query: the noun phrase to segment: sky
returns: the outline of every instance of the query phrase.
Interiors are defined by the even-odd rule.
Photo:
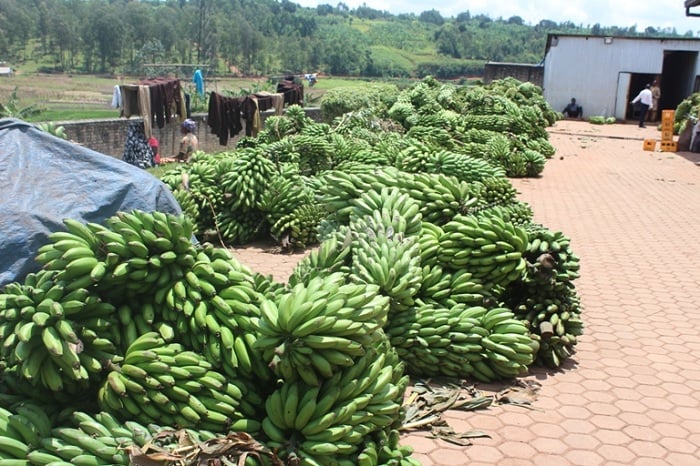
[[[627,27],[636,26],[637,31],[642,32],[649,26],[657,29],[674,28],[681,35],[691,30],[696,36],[700,35],[700,17],[687,17],[685,13],[684,0],[509,0],[505,1],[489,0],[346,0],[341,2],[352,9],[365,4],[371,8],[396,14],[413,13],[417,15],[424,11],[437,10],[446,18],[455,16],[468,10],[471,15],[483,14],[495,19],[499,17],[507,19],[513,16],[520,16],[526,24],[535,25],[543,19],[551,20],[557,23],[570,21],[577,25],[587,26],[592,25]],[[304,7],[314,7],[320,4],[338,5],[339,0],[291,0]],[[700,7],[694,7],[692,11],[700,14]]]

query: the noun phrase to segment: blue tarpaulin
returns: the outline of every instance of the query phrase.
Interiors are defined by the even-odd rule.
[[[40,266],[34,259],[40,246],[47,243],[50,232],[66,230],[62,219],[71,218],[84,222],[100,223],[120,211],[142,210],[147,212],[158,211],[179,215],[183,212],[167,185],[146,171],[123,161],[62,139],[40,130],[33,125],[16,119],[0,119],[0,286],[16,281],[23,281],[26,274],[39,270]]]

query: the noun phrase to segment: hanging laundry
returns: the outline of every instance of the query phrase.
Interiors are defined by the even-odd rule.
[[[213,134],[218,135],[220,145],[226,146],[229,139],[240,133],[243,128],[241,117],[241,98],[224,96],[212,91],[209,97],[207,123]]]
[[[193,76],[193,81],[195,84],[197,93],[201,96],[204,97],[205,93],[205,91],[203,75],[200,69],[196,69]]]
[[[115,85],[113,91],[111,106],[113,108],[120,108],[122,107],[122,103],[121,90],[119,85]]]

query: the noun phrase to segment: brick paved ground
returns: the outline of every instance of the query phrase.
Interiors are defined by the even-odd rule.
[[[700,466],[700,232],[700,168],[692,158],[698,154],[680,154],[642,151],[642,139],[660,137],[654,128],[640,129],[633,125],[593,126],[583,121],[558,122],[549,133],[557,151],[540,178],[512,180],[522,199],[532,205],[536,221],[571,238],[573,251],[581,257],[581,275],[576,284],[584,309],[585,334],[580,340],[577,353],[561,371],[534,370],[530,378],[542,384],[533,410],[505,405],[477,412],[447,412],[446,419],[455,432],[478,429],[490,434],[490,438],[475,439],[472,446],[461,447],[416,433],[403,437],[424,465],[564,466],[569,465],[661,465]],[[300,256],[273,256],[253,247],[234,252],[242,262],[283,281]]]

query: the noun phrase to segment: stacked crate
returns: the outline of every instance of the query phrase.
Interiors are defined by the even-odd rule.
[[[674,110],[663,110],[662,113],[661,129],[662,135],[660,145],[660,150],[663,152],[677,152],[677,143],[674,139],[673,134],[673,127],[675,112]]]

